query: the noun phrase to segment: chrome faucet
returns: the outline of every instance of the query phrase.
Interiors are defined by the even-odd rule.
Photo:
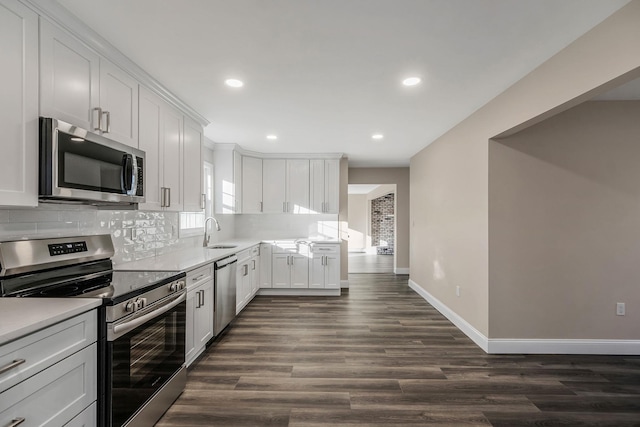
[[[204,230],[204,234],[203,247],[207,247],[210,239],[210,235],[208,235],[207,230],[207,228],[209,220],[213,220],[215,224],[217,232],[221,230],[218,220],[213,217],[209,217],[205,219]]]

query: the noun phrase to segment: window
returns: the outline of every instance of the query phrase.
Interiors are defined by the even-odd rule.
[[[213,189],[214,185],[213,178],[213,165],[210,163],[205,161],[203,164],[203,188],[205,196],[205,207],[204,212],[180,212],[180,237],[184,237],[200,235],[204,232],[204,226],[205,218],[213,215]]]

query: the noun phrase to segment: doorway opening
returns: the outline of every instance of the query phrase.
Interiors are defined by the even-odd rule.
[[[396,184],[348,184],[348,191],[348,251],[349,255],[348,266],[348,273],[394,273],[396,250]]]

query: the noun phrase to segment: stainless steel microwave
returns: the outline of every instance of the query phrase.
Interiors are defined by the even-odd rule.
[[[61,201],[82,202],[94,204],[136,204],[145,202],[144,188],[145,152],[103,137],[59,120],[40,117],[39,164],[39,196],[42,201]]]

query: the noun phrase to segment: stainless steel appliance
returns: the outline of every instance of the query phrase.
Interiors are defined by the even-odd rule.
[[[145,153],[135,148],[119,143],[56,119],[40,117],[39,167],[39,196],[41,200],[84,202],[95,204],[134,204],[144,202],[144,173]]]
[[[110,235],[101,235],[7,242],[0,242],[0,297],[86,297],[101,298],[103,303],[99,310],[98,351],[98,426],[152,426],[180,394],[186,382],[185,353],[186,303],[185,274],[177,272],[113,272],[111,259],[114,251]]]
[[[214,305],[215,309],[214,324],[214,336],[216,336],[236,317],[236,277],[235,266],[237,262],[237,257],[233,255],[214,262],[214,282],[215,296]]]

